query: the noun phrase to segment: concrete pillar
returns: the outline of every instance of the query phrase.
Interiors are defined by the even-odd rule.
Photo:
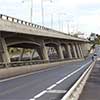
[[[11,62],[10,59],[10,57],[8,52],[6,43],[4,38],[0,37],[0,62],[4,62],[8,63]]]
[[[64,59],[64,56],[62,50],[61,45],[59,45],[58,48],[59,57],[62,59]]]
[[[75,57],[75,58],[79,58],[77,56],[76,49],[74,44],[72,44],[73,50]]]
[[[68,52],[70,60],[71,59],[72,59],[71,49],[70,45],[67,45]]]
[[[43,54],[43,59],[45,60],[49,60],[47,48],[46,47],[44,42],[43,40],[42,47],[42,54],[43,52],[42,56]]]
[[[34,51],[33,49],[32,54],[30,58],[30,60],[32,60],[35,53],[35,49]]]
[[[81,57],[85,57],[83,55],[82,49],[80,44],[79,43],[80,54],[81,52]]]
[[[79,58],[81,58],[81,56],[78,44],[76,44],[76,46]]]
[[[21,61],[23,57],[25,49],[23,47],[21,50],[20,58],[19,56],[19,61]]]

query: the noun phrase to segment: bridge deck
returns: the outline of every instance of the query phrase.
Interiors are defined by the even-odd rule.
[[[87,82],[80,97],[79,100],[100,100],[100,61],[97,61],[91,74],[88,80],[87,81]]]

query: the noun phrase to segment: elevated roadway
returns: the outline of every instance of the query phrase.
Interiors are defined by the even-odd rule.
[[[25,49],[31,49],[32,52],[31,53],[29,58],[32,60],[34,55],[34,51],[38,54],[38,58],[35,59],[37,59],[50,61],[52,59],[62,59],[60,60],[67,59],[79,59],[83,58],[83,57],[88,55],[88,52],[91,46],[89,43],[90,42],[86,39],[84,39],[72,36],[65,33],[42,26],[38,25],[28,22],[15,18],[5,15],[0,14],[0,62],[6,63],[10,63],[12,61],[10,52],[10,48],[20,48],[20,55],[18,59],[20,62],[21,60],[22,62]],[[50,57],[50,53],[51,54],[55,55],[54,57],[51,55]]]
[[[55,30],[42,26],[35,24],[25,21],[12,17],[5,15],[0,14],[0,31],[10,32],[22,34],[32,35],[44,37],[55,38],[63,39],[72,40],[81,41],[88,42],[88,41],[87,39],[77,38],[70,35],[67,35],[66,33]]]

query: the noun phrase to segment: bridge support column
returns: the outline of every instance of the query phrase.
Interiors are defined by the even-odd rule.
[[[44,42],[43,40],[42,49],[42,54],[43,52],[42,56],[43,54],[43,59],[46,60],[48,60],[49,62],[48,52]]]
[[[76,46],[79,58],[81,58],[81,56],[78,44],[76,44]]]
[[[83,54],[82,49],[80,44],[79,43],[79,47],[82,59],[84,57]]]
[[[62,59],[64,59],[64,56],[62,50],[61,45],[59,45],[58,48],[59,57]]]
[[[73,50],[75,57],[76,59],[77,57],[76,49],[74,44],[72,44]]]
[[[23,47],[21,50],[20,58],[19,56],[19,61],[21,61],[22,60],[25,49]]]
[[[10,57],[8,52],[6,43],[4,38],[0,37],[0,62],[4,62],[9,63],[10,61]]]
[[[30,60],[32,60],[35,53],[35,49],[34,51],[33,49],[32,54],[30,58]]]
[[[72,59],[71,49],[70,45],[67,45],[68,52],[70,60],[71,59]]]

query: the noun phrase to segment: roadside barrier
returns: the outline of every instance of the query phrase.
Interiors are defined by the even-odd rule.
[[[87,80],[94,66],[96,61],[92,62],[92,63],[88,68],[81,76],[76,82],[69,90],[63,97],[61,100],[78,100],[79,97],[83,89],[83,87],[84,87]]]

